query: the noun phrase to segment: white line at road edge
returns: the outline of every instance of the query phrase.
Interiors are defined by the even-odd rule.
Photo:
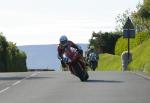
[[[150,77],[139,73],[135,73],[137,75],[144,78],[144,79],[150,80]],[[134,72],[133,72],[134,73]]]
[[[26,77],[21,80],[18,81],[12,84],[12,86],[14,86],[20,83],[22,83],[20,82],[26,79],[30,79],[29,78],[34,76],[38,74],[39,73],[41,72],[37,72],[32,74],[28,77]]]
[[[40,73],[41,72],[37,72],[32,74],[28,77],[26,77],[12,84],[11,87],[7,87],[4,89],[0,91],[0,94],[4,92],[13,86],[14,86],[20,83],[24,80],[34,76]]]
[[[4,92],[10,88],[11,87],[6,87],[6,88],[0,91],[0,94]]]

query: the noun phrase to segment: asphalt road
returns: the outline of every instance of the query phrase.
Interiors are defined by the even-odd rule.
[[[38,72],[16,73],[0,73],[0,103],[150,103],[150,80],[144,78],[140,76],[130,72],[89,72],[90,77],[88,81],[86,82],[80,82],[80,80],[68,72],[52,72],[48,71],[50,72]]]

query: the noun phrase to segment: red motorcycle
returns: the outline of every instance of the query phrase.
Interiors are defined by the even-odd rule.
[[[71,73],[76,76],[80,78],[81,81],[86,81],[89,77],[89,75],[88,75],[84,59],[83,58],[79,53],[80,52],[76,51],[78,50],[72,47],[67,47],[69,48],[66,48],[64,53],[63,54],[63,60],[68,67]]]

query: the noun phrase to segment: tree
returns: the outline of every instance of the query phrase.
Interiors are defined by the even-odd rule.
[[[136,28],[138,32],[143,32],[141,31],[145,32],[150,31],[150,1],[148,0],[144,0],[144,3],[143,4],[139,4],[137,7],[137,11],[135,11],[132,13],[132,17],[135,25],[136,25]]]
[[[131,17],[131,11],[130,10],[126,10],[123,14],[117,14],[119,15],[115,18],[116,20],[116,26],[115,30],[118,32],[122,33],[123,31],[123,26],[125,23],[128,17]]]
[[[7,60],[6,55],[7,57],[7,50],[8,44],[5,37],[4,38],[3,33],[0,33],[0,71],[8,71],[4,69],[8,68],[7,67]]]
[[[94,45],[97,51],[101,53],[107,53],[114,54],[115,44],[117,40],[121,35],[116,34],[111,32],[107,32],[103,33],[101,31],[97,33],[93,32],[92,35],[92,39],[90,39],[90,45]]]
[[[21,51],[17,48],[16,44],[15,44],[12,42],[7,43],[9,44],[8,49],[8,62],[10,71],[14,71],[12,72],[16,71],[14,72],[21,71],[19,72],[23,71],[27,71],[26,62],[26,58],[27,58],[25,53]]]
[[[1,34],[3,33],[0,33],[0,72],[18,72],[27,71],[26,61],[26,57],[27,58],[25,53],[21,51],[17,48],[16,44],[15,44],[11,42],[7,42],[6,38]]]
[[[150,32],[150,0],[144,0],[144,3],[142,4],[139,3],[137,6],[137,10],[135,11],[126,10],[123,14],[119,14],[116,18],[116,31],[122,32],[123,30],[123,28],[122,28],[125,23],[127,18],[130,17],[135,27],[137,32]]]
[[[138,12],[139,16],[142,18],[142,22],[143,22],[146,28],[146,30],[150,31],[150,1],[148,0],[144,0],[144,3],[141,7]]]

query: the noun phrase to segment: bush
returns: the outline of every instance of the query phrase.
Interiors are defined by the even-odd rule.
[[[137,46],[143,43],[144,41],[149,39],[149,33],[147,32],[138,32],[136,35],[135,41],[136,39],[136,44]]]

